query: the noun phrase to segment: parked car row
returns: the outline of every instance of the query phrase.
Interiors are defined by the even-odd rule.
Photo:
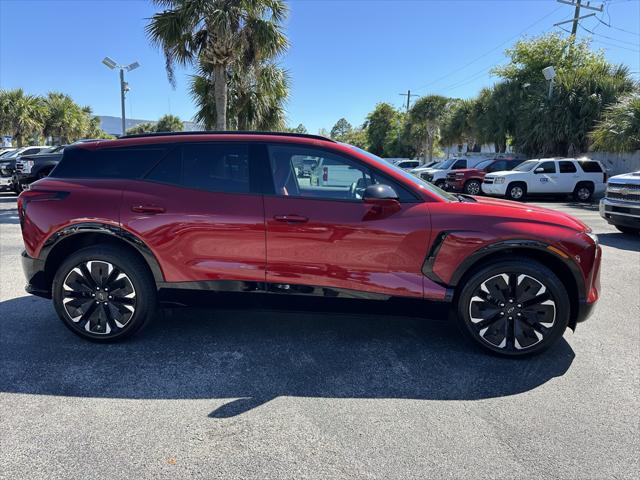
[[[60,162],[64,150],[67,145],[59,145],[57,146],[31,146],[16,148],[9,147],[0,152],[0,191],[13,191],[18,194],[22,191],[30,184],[49,175],[55,166]],[[95,139],[82,139],[73,143],[78,144],[97,140]]]
[[[607,179],[606,171],[599,162],[583,158],[552,158],[534,159],[525,161],[513,158],[498,158],[478,161],[474,163],[472,159],[452,158],[428,168],[420,168],[412,170],[413,173],[443,189],[474,195],[481,194],[504,197],[513,200],[521,200],[530,195],[572,195],[576,201],[589,201],[593,195],[604,192]]]
[[[49,146],[29,146],[12,149],[6,149],[0,156],[0,191],[8,191],[13,190],[18,194],[20,191],[17,185],[14,181],[14,175],[17,161],[24,155],[33,155],[52,148]]]

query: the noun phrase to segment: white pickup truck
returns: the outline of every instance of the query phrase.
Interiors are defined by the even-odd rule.
[[[600,215],[609,223],[613,225],[622,232],[636,234],[640,232],[640,171],[614,176],[609,179],[606,191],[605,196],[600,202],[599,207]]]

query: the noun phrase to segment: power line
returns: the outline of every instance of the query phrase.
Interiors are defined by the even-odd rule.
[[[637,53],[640,53],[640,50],[636,49],[629,48],[624,46],[614,44],[598,39],[593,39],[593,42],[598,43],[609,46],[614,47],[621,49],[626,50]]]
[[[515,38],[519,37],[528,30],[554,14],[563,7],[558,7],[548,14],[543,16],[520,32],[499,44],[495,47],[458,68],[453,70],[446,74],[434,80],[415,89],[416,90],[420,90],[439,82],[448,77],[463,70],[472,64],[492,53],[511,41]]]
[[[402,93],[398,94],[401,96],[405,96],[407,97],[406,104],[406,108],[407,112],[409,111],[410,107],[411,97],[419,97],[420,95],[411,93],[411,90],[408,90],[407,93]]]
[[[640,32],[634,32],[617,27],[605,22],[599,18],[595,18],[602,24],[603,24],[608,27],[626,33],[637,36],[640,36]]]
[[[633,46],[638,46],[638,42],[630,42],[623,40],[618,39],[594,32],[581,25],[580,24],[580,28],[581,28],[589,33],[593,35],[599,36],[607,39],[610,40],[626,44]]]

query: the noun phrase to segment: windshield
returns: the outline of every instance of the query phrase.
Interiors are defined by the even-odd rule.
[[[456,197],[430,183],[424,181],[418,177],[402,169],[367,151],[349,144],[342,144],[348,147],[367,156],[369,158],[380,164],[383,164],[393,169],[403,177],[407,181],[419,189],[423,190],[427,190],[434,193],[440,197],[450,201],[459,201]]]
[[[13,158],[19,155],[19,153],[23,150],[19,149],[18,149],[11,152],[3,158]]]
[[[488,160],[486,160],[479,163],[475,166],[476,169],[481,170],[482,170],[492,164],[495,161],[492,159]]]
[[[0,154],[0,158],[8,158],[13,151],[14,150],[9,150]]]
[[[526,161],[522,163],[513,169],[513,171],[528,171],[532,170],[535,165],[537,165],[538,161],[536,160],[529,160],[531,161]]]

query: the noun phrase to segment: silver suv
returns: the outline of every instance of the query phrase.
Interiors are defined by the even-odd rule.
[[[605,196],[600,202],[599,208],[600,214],[607,222],[613,225],[619,230],[624,233],[636,233],[640,232],[640,171],[614,176],[609,179],[606,191]]]

